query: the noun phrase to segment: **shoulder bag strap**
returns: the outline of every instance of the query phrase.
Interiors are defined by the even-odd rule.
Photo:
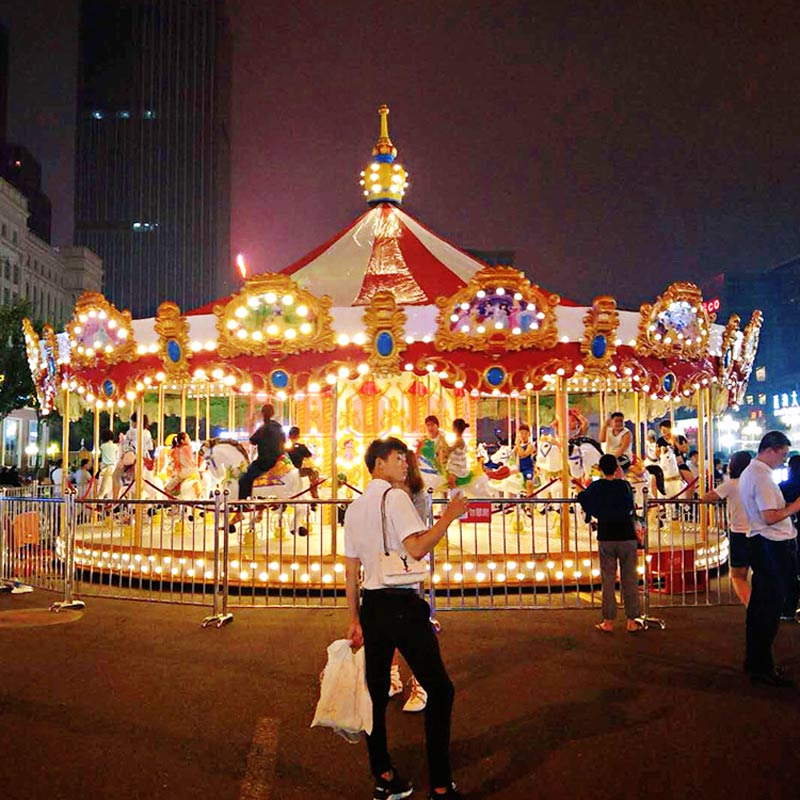
[[[386,536],[386,523],[385,512],[386,498],[392,487],[390,487],[384,491],[381,501],[381,516],[382,532],[384,552],[387,557],[389,555],[389,551]]]

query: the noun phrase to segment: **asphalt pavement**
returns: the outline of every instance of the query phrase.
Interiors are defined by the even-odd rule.
[[[203,608],[88,598],[85,612],[54,615],[43,610],[55,597],[39,591],[26,595],[0,595],[0,784],[4,795],[22,798],[213,798],[217,800],[293,800],[303,798],[371,798],[365,745],[350,745],[325,729],[310,729],[327,645],[346,631],[344,610],[272,609],[236,611],[232,626],[202,630]],[[800,777],[796,748],[800,690],[750,686],[741,673],[744,609],[729,606],[665,610],[667,629],[605,635],[593,630],[598,611],[467,611],[442,613],[441,647],[456,688],[452,749],[456,781],[467,798],[668,798],[707,797],[796,798]],[[398,770],[415,781],[415,798],[427,796],[422,716],[402,713],[400,697],[389,704],[390,745]],[[778,661],[800,676],[800,626],[785,625],[778,636]]]

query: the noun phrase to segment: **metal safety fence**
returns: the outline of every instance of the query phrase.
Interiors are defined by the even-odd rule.
[[[207,624],[225,625],[235,608],[280,607],[345,607],[344,514],[349,500],[338,499],[251,500],[240,502],[219,494],[207,501],[77,500],[71,494],[64,498],[0,497],[0,581],[63,593],[65,602],[93,596],[205,606]],[[431,555],[429,577],[423,588],[435,610],[508,608],[512,609],[601,608],[599,555],[595,531],[574,499],[488,498],[471,501],[467,515],[454,523]],[[644,544],[638,566],[641,587],[653,607],[721,604],[735,601],[727,571],[729,549],[725,504],[686,500],[650,500],[644,499]],[[432,524],[447,500],[432,498],[428,523]]]

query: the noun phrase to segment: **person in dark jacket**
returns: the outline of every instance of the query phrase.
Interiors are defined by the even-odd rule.
[[[627,620],[626,626],[627,632],[634,632],[642,628],[637,620],[640,615],[637,568],[637,539],[634,501],[630,484],[622,478],[622,471],[617,458],[611,454],[604,454],[598,464],[602,475],[578,495],[578,500],[587,516],[597,519],[597,534],[602,586],[602,621],[595,626],[601,632],[609,633],[613,631],[617,608],[615,592],[616,573],[619,566],[621,588]]]
[[[265,404],[262,408],[263,423],[253,434],[249,441],[257,447],[257,458],[251,463],[246,471],[239,479],[239,500],[250,498],[254,481],[273,467],[278,460],[285,452],[285,434],[280,424],[274,418],[274,407],[270,404]]]

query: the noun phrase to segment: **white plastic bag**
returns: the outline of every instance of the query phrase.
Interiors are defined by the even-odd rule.
[[[322,677],[320,696],[311,727],[319,726],[328,727],[351,743],[359,742],[361,730],[370,735],[372,728],[372,704],[366,683],[365,668],[365,656],[363,646],[353,654],[349,640],[341,639],[333,642],[327,647],[328,659]]]

